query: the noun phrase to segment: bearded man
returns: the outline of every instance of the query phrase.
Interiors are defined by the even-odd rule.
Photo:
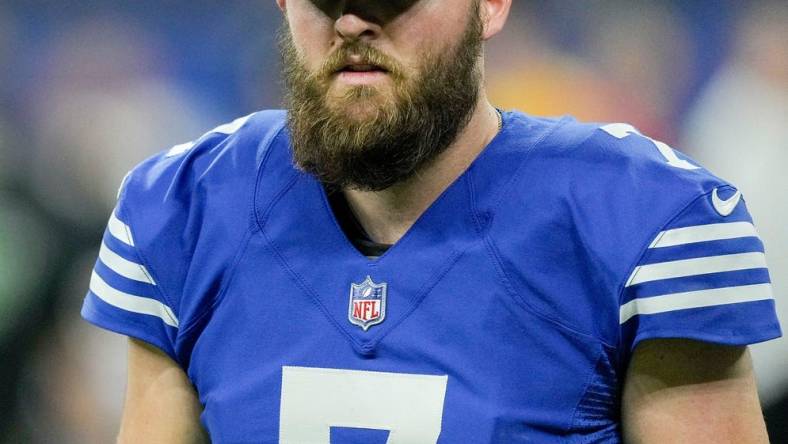
[[[739,192],[666,145],[625,124],[590,125],[569,118],[545,119],[494,109],[483,90],[483,44],[504,28],[512,0],[400,0],[378,1],[276,0],[286,19],[280,38],[288,90],[287,111],[262,111],[227,124],[143,162],[126,177],[107,229],[81,314],[89,321],[130,337],[128,393],[120,433],[121,442],[430,443],[598,442],[768,442],[746,345],[780,336],[762,246]]]

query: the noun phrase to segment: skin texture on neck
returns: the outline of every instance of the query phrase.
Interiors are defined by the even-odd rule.
[[[358,221],[373,240],[380,243],[393,244],[397,242],[429,207],[471,164],[496,135],[498,131],[498,114],[482,92],[469,122],[450,146],[432,163],[408,180],[381,191],[362,191],[351,189],[343,190],[349,205]]]

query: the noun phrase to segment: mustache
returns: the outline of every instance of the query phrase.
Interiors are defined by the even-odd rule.
[[[321,78],[327,78],[347,66],[348,61],[353,55],[359,59],[359,64],[374,65],[383,69],[396,79],[402,78],[404,70],[401,64],[391,57],[379,50],[362,41],[357,40],[345,42],[337,49],[329,55],[318,71]]]

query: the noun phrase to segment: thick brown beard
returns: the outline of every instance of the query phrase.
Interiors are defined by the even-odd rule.
[[[410,82],[404,78],[402,68],[393,60],[363,42],[347,43],[337,50],[317,73],[311,74],[299,57],[286,24],[280,31],[280,49],[282,54],[287,92],[288,121],[295,164],[331,189],[351,188],[368,191],[379,191],[410,178],[448,148],[468,123],[477,103],[481,82],[480,57],[482,45],[482,24],[477,1],[463,37],[454,50],[438,55],[426,54],[419,70]],[[334,99],[335,105],[328,105],[329,78],[348,53],[359,54],[366,60],[386,68],[394,84],[393,100],[380,97],[375,88],[362,86],[351,89],[344,97]],[[357,119],[345,110],[354,106],[373,106],[375,112],[367,119]]]

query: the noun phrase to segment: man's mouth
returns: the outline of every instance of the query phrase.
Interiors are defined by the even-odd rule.
[[[384,73],[388,72],[386,69],[380,66],[372,64],[348,64],[339,69],[337,72],[380,72]]]
[[[355,63],[351,62],[346,64],[335,72],[338,81],[349,86],[368,86],[377,85],[386,80],[389,75],[389,71],[382,66],[368,63]]]

